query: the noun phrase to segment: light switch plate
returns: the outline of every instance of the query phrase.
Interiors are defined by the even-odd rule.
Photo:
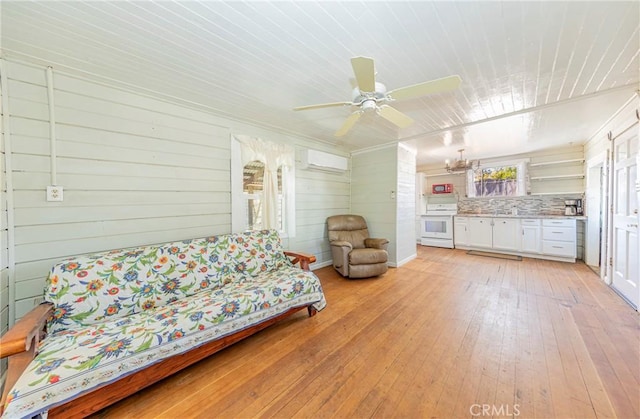
[[[47,201],[52,202],[59,202],[63,201],[63,188],[62,186],[50,185],[52,186],[47,186]]]

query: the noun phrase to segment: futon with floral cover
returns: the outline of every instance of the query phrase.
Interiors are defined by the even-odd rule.
[[[295,267],[282,249],[279,236],[273,229],[236,234],[232,234],[115,251],[70,259],[55,265],[49,274],[45,291],[45,301],[54,304],[47,323],[47,335],[38,345],[35,356],[9,391],[3,413],[4,417],[31,417],[168,358],[247,328],[298,307],[308,307],[310,312],[324,308],[325,302],[320,281],[312,272]]]

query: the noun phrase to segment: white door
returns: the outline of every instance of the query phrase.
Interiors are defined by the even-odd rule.
[[[637,130],[631,129],[615,140],[613,146],[613,211],[612,276],[612,286],[637,308],[640,306],[639,249],[638,220],[638,195],[636,191],[637,172],[638,136]]]

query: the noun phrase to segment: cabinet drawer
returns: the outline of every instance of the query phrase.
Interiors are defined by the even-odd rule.
[[[571,227],[575,228],[575,219],[543,219],[542,221],[542,225],[544,226],[563,227]]]
[[[568,242],[575,242],[576,238],[576,232],[574,228],[552,227],[543,227],[543,232],[542,236],[543,240],[550,240]]]
[[[541,220],[539,219],[521,219],[521,225],[536,226],[540,226],[541,222]]]
[[[543,244],[542,249],[543,254],[565,257],[576,257],[576,247],[575,243],[571,242],[562,242],[543,240]]]

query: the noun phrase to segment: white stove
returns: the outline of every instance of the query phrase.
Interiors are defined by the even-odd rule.
[[[449,204],[429,204],[426,209],[426,213],[420,217],[420,232],[421,238],[420,242],[422,245],[429,246],[449,248],[454,248],[453,233],[453,216],[457,214],[457,203]]]

